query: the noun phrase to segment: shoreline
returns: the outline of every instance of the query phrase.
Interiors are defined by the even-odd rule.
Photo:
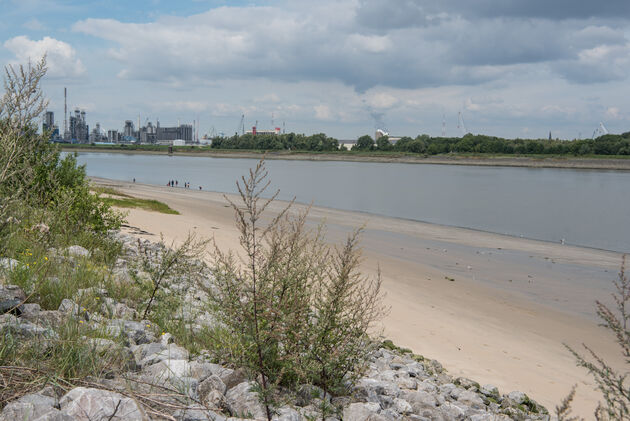
[[[386,303],[392,309],[383,323],[384,334],[398,345],[442,362],[452,375],[468,377],[498,386],[501,391],[521,390],[551,409],[567,394],[573,384],[579,383],[574,409],[583,415],[591,414],[600,397],[586,371],[577,366],[563,344],[579,349],[583,341],[592,346],[615,366],[623,366],[612,338],[597,325],[594,307],[595,298],[609,303],[612,284],[619,270],[620,254],[431,224],[324,208],[312,207],[308,221],[311,228],[325,220],[327,227],[327,240],[338,244],[350,230],[358,226],[365,225],[361,243],[364,259],[362,271],[370,277],[382,272]],[[161,233],[167,242],[182,241],[188,232],[215,239],[222,249],[238,250],[238,239],[233,224],[233,215],[220,193],[172,188],[93,178],[94,183],[107,185],[138,197],[161,200],[182,214],[168,215],[135,209],[130,210],[128,218],[129,230],[137,236],[157,241]],[[277,201],[269,209],[276,213],[283,205]]]
[[[172,155],[182,156],[243,159],[259,159],[264,155],[265,159],[284,160],[325,161],[360,162],[415,164],[452,165],[540,168],[555,168],[597,170],[630,171],[630,159],[608,158],[604,156],[600,158],[550,157],[496,156],[492,157],[474,156],[456,156],[438,155],[425,157],[421,156],[351,155],[342,154],[279,152],[260,152],[223,150],[217,151],[185,152],[176,150]],[[115,153],[126,154],[170,155],[165,151],[153,151],[114,149],[109,150],[92,148],[62,148],[63,152]]]

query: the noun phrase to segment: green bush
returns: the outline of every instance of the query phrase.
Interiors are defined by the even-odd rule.
[[[308,211],[292,216],[291,203],[265,225],[260,222],[277,193],[270,199],[261,199],[268,185],[267,174],[262,161],[238,185],[241,200],[238,204],[227,199],[234,209],[242,247],[239,259],[232,253],[215,248],[215,283],[209,291],[210,304],[220,327],[206,333],[215,335],[215,349],[218,359],[246,368],[258,385],[257,389],[271,421],[279,387],[295,390],[299,384],[311,384],[321,387],[325,394],[342,393],[360,371],[375,343],[370,340],[367,333],[383,312],[380,290],[380,276],[375,280],[366,279],[359,273],[360,254],[357,248],[359,231],[352,233],[342,248],[329,247],[324,241],[322,228],[311,232],[305,226]],[[321,408],[326,415],[328,408]]]

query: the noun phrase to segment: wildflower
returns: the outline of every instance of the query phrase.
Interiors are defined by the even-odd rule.
[[[44,260],[48,261],[48,256],[47,258],[45,255]]]
[[[79,320],[79,323],[82,324],[85,322],[83,320]]]

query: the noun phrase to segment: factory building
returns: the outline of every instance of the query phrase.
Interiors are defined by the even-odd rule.
[[[73,117],[71,114],[69,121],[69,134],[71,142],[85,143],[89,143],[89,127],[86,122],[86,112],[75,109]]]

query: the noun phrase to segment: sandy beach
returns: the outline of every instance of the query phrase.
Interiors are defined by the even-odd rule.
[[[362,241],[365,272],[372,275],[381,269],[389,314],[383,322],[383,334],[398,345],[410,348],[416,353],[439,360],[451,375],[468,377],[484,384],[494,384],[503,394],[513,390],[523,391],[552,411],[574,384],[578,385],[575,404],[576,411],[589,420],[599,397],[592,380],[582,368],[576,367],[574,359],[563,344],[579,349],[583,342],[590,345],[605,358],[620,366],[623,362],[611,336],[597,324],[593,302],[598,299],[608,303],[621,261],[621,254],[510,237],[476,231],[315,207],[310,212],[309,223],[314,225],[325,221],[330,242],[339,242],[356,227],[365,225]],[[220,193],[94,179],[94,183],[109,186],[137,197],[161,200],[178,211],[181,215],[168,215],[136,209],[129,210],[127,231],[156,242],[162,234],[167,242],[183,240],[190,231],[205,237],[213,236],[220,248],[237,250],[238,242],[232,211]],[[276,211],[284,204],[275,202],[270,211]]]

